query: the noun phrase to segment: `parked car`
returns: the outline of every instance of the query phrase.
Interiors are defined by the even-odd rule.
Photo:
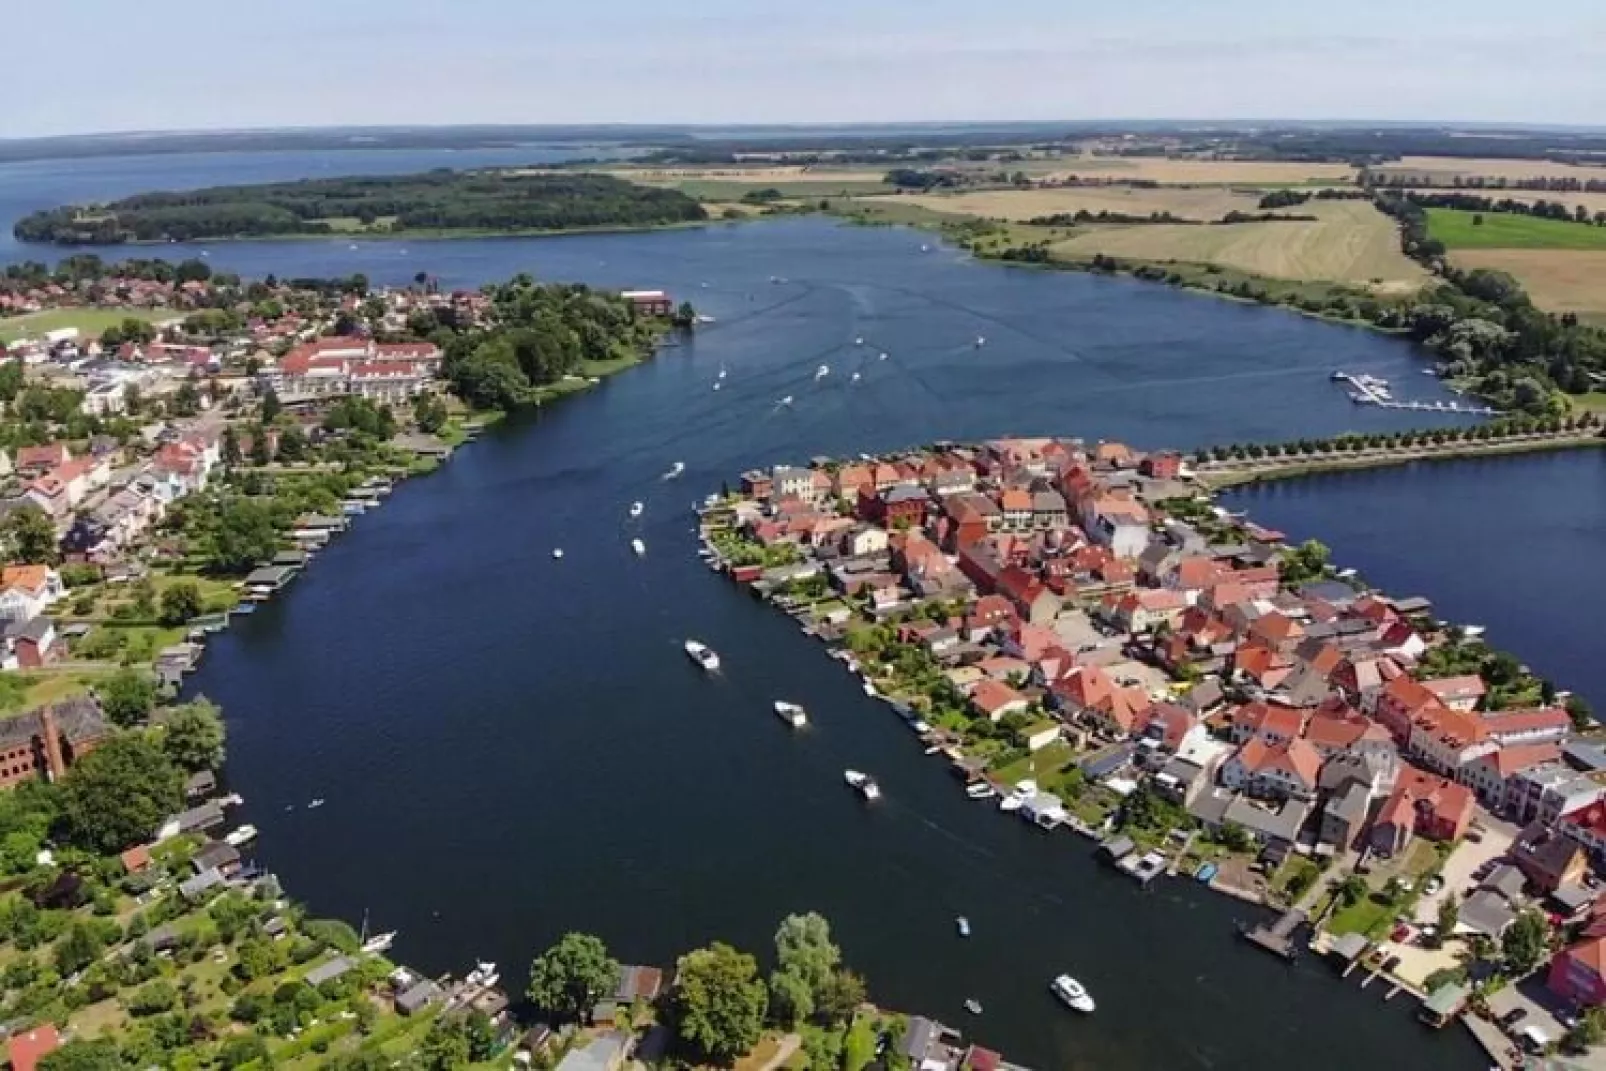
[[[1510,1030],[1516,1026],[1526,1018],[1528,1013],[1526,1009],[1519,1007],[1509,1012],[1501,1018],[1500,1023],[1503,1028]]]
[[[1442,877],[1438,875],[1434,875],[1425,883],[1424,890],[1428,895],[1436,894],[1444,888],[1445,883]]]

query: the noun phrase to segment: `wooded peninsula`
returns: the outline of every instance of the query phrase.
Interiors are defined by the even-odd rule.
[[[680,191],[637,185],[608,175],[438,170],[410,175],[333,178],[140,194],[102,205],[70,205],[36,212],[17,221],[13,233],[19,241],[71,245],[342,234],[387,235],[451,231],[528,232],[650,227],[700,221],[708,217],[701,205]]]

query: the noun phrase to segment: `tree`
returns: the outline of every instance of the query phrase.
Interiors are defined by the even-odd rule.
[[[758,976],[754,958],[718,941],[706,948],[695,950],[679,958],[676,987],[672,997],[672,1016],[678,1038],[703,1060],[726,1065],[749,1052],[761,1037],[767,1004],[766,988]]]
[[[597,1001],[615,989],[620,975],[620,964],[610,957],[604,943],[596,936],[572,932],[565,935],[554,945],[538,956],[532,963],[527,994],[532,1003],[543,1010],[567,1019],[580,1020],[586,1017]]]
[[[1588,732],[1594,725],[1594,718],[1592,709],[1587,700],[1575,693],[1567,697],[1564,704],[1565,708],[1568,712],[1574,729],[1578,732]]]
[[[278,537],[270,509],[267,505],[249,498],[236,498],[221,504],[217,528],[213,534],[209,557],[212,567],[223,573],[239,573],[247,571],[258,562],[271,558],[278,549]]]
[[[281,430],[279,434],[278,449],[278,456],[280,460],[287,462],[296,462],[304,460],[308,449],[308,442],[305,434],[299,426],[291,425]]]
[[[470,1061],[481,1062],[490,1058],[494,1049],[496,1037],[495,1030],[489,1018],[483,1011],[474,1010],[463,1020],[463,1031],[468,1044]]]
[[[97,690],[97,696],[104,714],[113,724],[126,728],[142,722],[155,706],[156,686],[154,680],[145,672],[131,668],[125,668],[112,675]]]
[[[419,1054],[423,1067],[429,1071],[449,1071],[469,1065],[471,1058],[471,1043],[461,1020],[444,1017],[436,1020],[422,1043]]]
[[[74,845],[108,855],[148,839],[166,816],[183,807],[182,775],[163,750],[142,733],[117,734],[73,764],[60,783],[62,812],[69,839]]]
[[[815,1009],[812,986],[795,971],[779,969],[771,974],[769,981],[769,1013],[779,1025],[788,1030],[795,1030],[800,1024],[813,1016]]]
[[[259,423],[252,433],[249,457],[252,464],[259,467],[268,465],[272,460],[272,454],[265,425]]]
[[[37,506],[30,504],[8,513],[3,525],[4,537],[12,557],[26,564],[53,564],[59,560],[58,543],[55,528],[47,515]]]
[[[58,974],[66,977],[86,968],[98,958],[104,948],[104,944],[95,928],[81,921],[73,924],[56,943],[53,954],[54,963]]]
[[[243,460],[243,454],[240,446],[238,434],[234,426],[230,425],[225,427],[221,437],[221,459],[225,466],[235,467],[241,464]]]
[[[172,413],[177,416],[194,416],[199,412],[200,404],[200,392],[192,380],[185,380],[174,393],[172,401]]]
[[[266,1042],[258,1035],[251,1033],[229,1037],[220,1047],[217,1054],[217,1060],[220,1066],[226,1069],[238,1068],[260,1061],[260,1066],[267,1066],[270,1054]]]
[[[1438,906],[1436,919],[1438,936],[1441,943],[1453,934],[1458,923],[1460,906],[1457,898],[1454,893],[1448,893]]]
[[[851,970],[839,969],[832,974],[825,984],[816,991],[816,1018],[827,1024],[838,1024],[848,1021],[866,999],[867,991],[863,979]]]
[[[124,1065],[116,1043],[105,1037],[91,1040],[71,1040],[60,1048],[41,1057],[36,1066],[41,1071],[122,1071]]]
[[[1508,974],[1514,977],[1526,975],[1536,967],[1546,952],[1549,934],[1548,927],[1543,915],[1532,908],[1520,913],[1502,937],[1501,943]]]
[[[203,696],[169,711],[164,721],[162,748],[179,768],[190,772],[215,768],[222,763],[225,749],[226,729],[218,707]]]
[[[204,607],[202,596],[198,585],[192,581],[180,581],[169,586],[162,591],[160,598],[160,622],[167,627],[180,625],[200,615]]]
[[[272,424],[282,412],[282,404],[277,394],[273,389],[269,388],[264,393],[261,406],[261,419],[263,424]]]
[[[1565,1050],[1575,1055],[1584,1055],[1590,1049],[1606,1041],[1606,1008],[1596,1006],[1586,1009],[1575,1024],[1565,1035],[1562,1043]]]
[[[1359,902],[1368,892],[1367,882],[1360,876],[1352,873],[1343,880],[1338,889],[1338,894],[1342,902],[1348,906]]]
[[[822,915],[812,912],[800,915],[790,915],[783,919],[773,937],[780,969],[794,974],[805,982],[812,991],[825,985],[840,962],[840,950],[831,940],[829,923]]]

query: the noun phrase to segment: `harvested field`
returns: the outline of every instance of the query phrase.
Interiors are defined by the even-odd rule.
[[[831,184],[847,182],[882,182],[887,169],[843,168],[827,168],[796,166],[774,166],[770,167],[685,167],[663,168],[619,168],[604,172],[619,178],[640,183],[671,185],[689,181],[707,180],[763,186],[770,185],[820,182]]]
[[[1348,164],[1271,161],[1247,161],[1097,156],[1089,155],[1031,162],[1022,168],[1037,178],[1076,176],[1131,180],[1150,180],[1171,185],[1298,185],[1308,183],[1329,183],[1335,185],[1353,185],[1358,170]]]
[[[1582,166],[1543,160],[1519,159],[1492,159],[1416,156],[1405,156],[1398,161],[1370,169],[1373,174],[1422,176],[1419,184],[1444,186],[1475,177],[1514,180],[1534,178],[1575,178],[1581,181],[1606,181],[1606,167]]]
[[[1218,226],[1150,225],[1100,228],[1053,245],[1055,255],[1068,259],[1085,259],[1099,253],[1121,258],[1216,264],[1271,278],[1375,285],[1380,290],[1400,292],[1416,289],[1427,277],[1427,272],[1400,252],[1398,234],[1392,222],[1367,202],[1348,201],[1312,202],[1301,208],[1321,217],[1315,222],[1262,222]]]
[[[1452,260],[1458,267],[1483,268],[1507,272],[1517,278],[1540,308],[1557,313],[1572,312],[1595,321],[1606,316],[1606,250],[1512,249],[1469,249],[1453,251]]]
[[[1260,194],[1236,192],[1225,187],[1136,188],[1115,186],[1022,190],[988,190],[949,195],[939,194],[904,195],[900,199],[942,212],[961,213],[1018,222],[1055,214],[1071,214],[1080,210],[1147,216],[1156,212],[1168,212],[1179,218],[1206,221],[1219,219],[1231,211],[1256,212]],[[1298,213],[1300,207],[1281,211]]]

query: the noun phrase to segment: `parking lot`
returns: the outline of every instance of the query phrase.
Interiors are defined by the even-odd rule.
[[[1445,863],[1441,872],[1444,884],[1438,892],[1422,895],[1416,904],[1415,917],[1419,923],[1435,923],[1439,906],[1451,892],[1463,900],[1474,884],[1473,873],[1481,866],[1506,854],[1519,831],[1513,825],[1484,816],[1479,823],[1484,829],[1479,841],[1464,839]]]

